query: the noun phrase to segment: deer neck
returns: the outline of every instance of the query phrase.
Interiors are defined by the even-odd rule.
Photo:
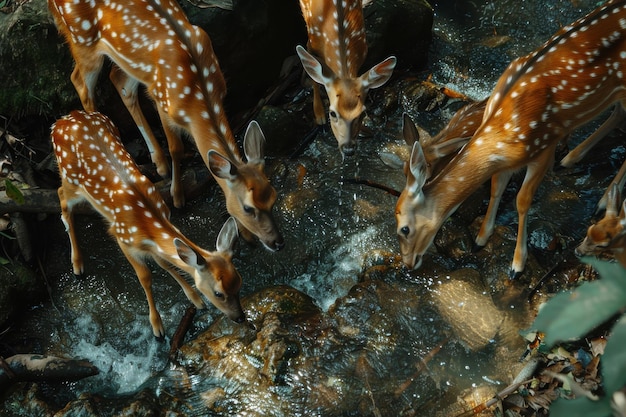
[[[328,1],[312,1],[310,7],[312,17],[307,23],[309,30],[309,45],[313,53],[319,57],[323,57],[326,65],[338,78],[357,78],[359,70],[367,53],[367,48],[361,2],[360,0],[332,0]],[[316,20],[318,16],[324,17],[323,21]]]

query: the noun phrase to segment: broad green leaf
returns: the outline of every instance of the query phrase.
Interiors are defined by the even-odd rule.
[[[623,348],[626,346],[626,316],[623,316],[614,326],[607,342],[604,353],[602,357],[602,371],[604,387],[607,395],[611,396],[616,391],[622,388],[626,383],[626,349]]]
[[[13,184],[13,182],[8,179],[5,179],[5,187],[7,196],[19,204],[23,204],[25,200],[23,195],[21,191]]]
[[[612,412],[609,397],[603,397],[598,401],[593,401],[585,397],[573,399],[572,400],[561,398],[554,401],[550,406],[550,417],[612,417]]]
[[[593,257],[583,257],[582,260],[586,263],[592,265],[599,274],[603,279],[617,279],[626,280],[626,269],[617,262],[613,262],[603,261]]]
[[[600,262],[593,260],[589,262],[598,269],[602,278],[592,282],[585,282],[573,292],[559,293],[545,304],[538,313],[532,328],[546,333],[545,342],[549,347],[558,341],[581,338],[594,328],[603,323],[623,308],[626,304],[626,270],[616,263]]]

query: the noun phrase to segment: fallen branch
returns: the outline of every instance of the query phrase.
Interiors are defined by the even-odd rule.
[[[26,213],[39,213],[60,214],[60,206],[57,189],[43,189],[31,188],[20,190],[24,197],[24,202],[21,204],[10,198],[4,190],[0,191],[0,215],[19,212]],[[207,168],[203,166],[188,168],[183,175],[183,188],[185,191],[185,199],[190,200],[196,198],[209,186],[215,183]],[[166,203],[171,207],[172,201],[169,191],[169,181],[164,181],[156,184],[159,191]],[[89,205],[85,204],[80,207],[77,206],[74,212],[80,214],[96,214]]]
[[[193,322],[193,319],[197,311],[195,306],[192,305],[188,307],[179,324],[176,331],[173,336],[170,345],[169,358],[170,362],[174,362],[176,354],[183,342],[185,336],[191,326]]]
[[[46,381],[74,381],[98,374],[99,370],[94,365],[87,361],[82,360],[68,359],[52,356],[47,356],[35,354],[18,354],[5,359],[3,367],[0,367],[0,393],[12,384],[16,382],[29,381],[33,382]]]

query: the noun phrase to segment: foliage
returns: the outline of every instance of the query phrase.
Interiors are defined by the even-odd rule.
[[[19,189],[13,182],[8,179],[5,179],[5,188],[7,196],[8,197],[15,201],[19,204],[24,204],[25,200],[23,194]]]
[[[585,282],[573,291],[558,294],[541,309],[533,325],[534,329],[545,333],[544,342],[550,347],[558,342],[582,338],[593,329],[618,317],[613,327],[601,361],[601,369],[603,380],[604,395],[596,401],[584,396],[573,399],[558,399],[550,406],[550,415],[554,417],[566,416],[571,417],[608,417],[612,415],[611,400],[614,393],[626,385],[626,350],[622,347],[626,346],[626,274],[626,270],[620,264],[584,257],[585,262],[591,264],[598,272],[602,279],[591,282]]]

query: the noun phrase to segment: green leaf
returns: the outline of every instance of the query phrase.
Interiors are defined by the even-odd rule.
[[[545,304],[538,313],[532,328],[546,333],[545,342],[549,347],[560,341],[581,338],[594,328],[603,323],[626,306],[626,270],[617,263],[600,262],[594,259],[587,260],[597,269],[602,278],[592,282],[585,282],[573,292],[559,293]]]
[[[611,397],[614,392],[620,390],[626,383],[626,349],[623,348],[626,346],[626,316],[622,316],[620,320],[615,325],[606,345],[602,359],[602,372],[605,391]]]
[[[603,261],[593,257],[583,257],[582,261],[594,267],[594,268],[599,274],[603,279],[613,279],[626,280],[626,269],[621,264],[617,262],[613,262]]]
[[[612,417],[612,411],[610,403],[610,398],[604,397],[597,401],[593,401],[585,397],[570,400],[561,398],[554,401],[550,406],[550,417]]]
[[[7,196],[19,204],[23,204],[25,201],[24,197],[22,193],[9,179],[5,179],[5,187]]]

